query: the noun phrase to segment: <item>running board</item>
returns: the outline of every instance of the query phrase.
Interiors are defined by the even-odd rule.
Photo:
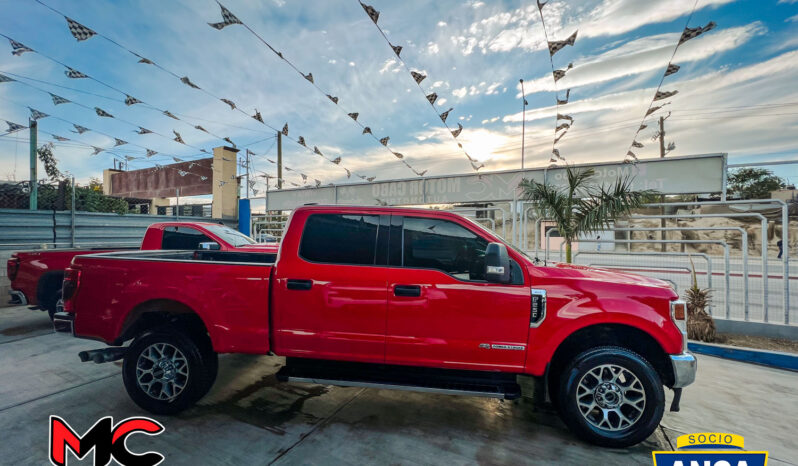
[[[276,375],[279,381],[341,386],[401,390],[428,393],[451,395],[486,397],[509,400],[519,398],[521,394],[520,387],[515,381],[515,375],[502,373],[452,370],[385,365],[304,360],[289,358],[287,365],[280,369]]]

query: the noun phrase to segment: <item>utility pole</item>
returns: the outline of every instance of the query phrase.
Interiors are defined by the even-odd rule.
[[[282,166],[283,168],[282,159],[282,134],[279,130],[277,133],[277,185],[278,189],[282,189],[283,182],[282,173]]]
[[[247,149],[245,152],[246,176],[245,174],[246,190],[246,198],[250,198],[250,174],[249,176],[250,170],[250,151]]]
[[[30,133],[29,137],[30,155],[30,182],[29,205],[29,210],[37,210],[38,206],[37,159],[37,121],[29,118],[29,129]]]
[[[522,144],[521,149],[522,153],[521,162],[521,169],[524,169],[525,133],[525,109],[528,103],[525,98],[524,86],[523,83],[524,83],[523,79],[519,79],[522,90]]]
[[[660,158],[665,158],[665,133],[664,124],[665,118],[661,116],[659,119],[659,136],[660,154]],[[660,234],[661,236],[661,240],[666,240],[666,234],[665,230],[661,230]],[[665,228],[666,224],[666,220],[663,218],[661,218],[661,228]],[[661,252],[666,252],[666,243],[661,243]],[[660,210],[660,214],[663,215],[665,214],[665,207],[661,205]],[[665,196],[660,194],[660,203],[665,203]]]

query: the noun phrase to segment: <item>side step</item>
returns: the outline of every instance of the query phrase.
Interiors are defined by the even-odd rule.
[[[512,400],[521,397],[521,390],[515,379],[515,374],[492,372],[468,371],[376,364],[340,362],[294,358],[288,358],[286,366],[280,369],[276,375],[278,380],[296,382],[330,385],[402,390],[453,395],[478,396]]]

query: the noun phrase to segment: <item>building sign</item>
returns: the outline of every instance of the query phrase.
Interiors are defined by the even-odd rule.
[[[268,192],[268,210],[290,210],[306,203],[356,205],[409,205],[506,201],[519,198],[518,186],[522,179],[531,179],[540,182],[545,181],[562,186],[567,184],[565,168],[549,169],[511,170],[491,173],[429,177],[415,179],[382,181],[315,188],[288,189]],[[726,154],[712,154],[710,155],[676,157],[640,161],[637,165],[618,163],[586,164],[577,167],[592,167],[596,170],[595,182],[610,185],[620,177],[633,176],[635,190],[652,189],[668,194],[715,193],[725,190]]]

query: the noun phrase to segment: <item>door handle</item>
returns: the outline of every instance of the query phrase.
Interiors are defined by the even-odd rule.
[[[312,280],[296,279],[288,279],[286,285],[287,289],[296,290],[310,290],[313,284]]]
[[[418,285],[394,285],[394,295],[398,297],[421,297],[421,287]]]

